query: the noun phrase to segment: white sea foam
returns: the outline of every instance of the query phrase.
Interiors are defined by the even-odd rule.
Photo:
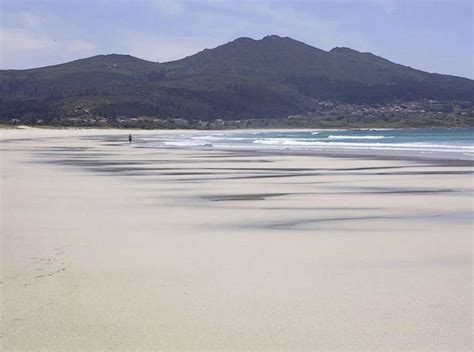
[[[266,138],[262,139],[257,139],[252,142],[252,143],[256,144],[271,145],[302,146],[307,146],[316,145],[317,142],[300,140],[287,138]]]
[[[247,140],[250,138],[237,137],[233,137],[221,135],[206,135],[202,136],[194,136],[190,137],[191,139],[200,140],[212,140],[235,141]]]
[[[312,141],[308,141],[285,139],[275,139],[270,138],[266,139],[258,139],[252,142],[255,144],[265,145],[267,147],[295,147],[295,149],[301,149],[299,147],[306,147],[304,149],[358,149],[389,150],[395,150],[432,151],[455,152],[474,152],[474,146],[460,146],[437,144],[415,143],[378,143],[336,142]]]
[[[190,140],[176,140],[174,141],[165,141],[164,144],[165,146],[182,147],[203,147],[212,146],[212,144],[208,143],[202,143]]]
[[[366,135],[362,136],[350,135],[329,135],[328,138],[329,139],[369,139],[373,140],[389,138],[393,138],[393,136],[376,136]]]

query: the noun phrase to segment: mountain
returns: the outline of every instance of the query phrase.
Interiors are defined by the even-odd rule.
[[[39,119],[54,123],[69,118],[77,120],[100,116],[109,119],[119,116],[127,118],[146,116],[168,119],[181,118],[207,120],[222,119],[226,120],[245,119],[285,118],[290,115],[315,112],[323,101],[333,104],[364,104],[368,105],[418,101],[425,99],[448,101],[474,102],[474,81],[465,78],[429,73],[394,63],[369,53],[363,53],[347,48],[335,48],[330,51],[321,50],[290,38],[271,35],[259,40],[240,38],[213,49],[206,49],[196,54],[180,60],[164,63],[150,62],[126,55],[101,55],[49,67],[25,70],[0,70],[0,121],[18,120],[25,123],[33,123]]]

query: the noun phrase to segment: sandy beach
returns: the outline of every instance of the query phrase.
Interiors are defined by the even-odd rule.
[[[472,162],[276,154],[209,150],[137,148],[125,141],[128,131],[98,130],[25,130],[1,130],[1,272],[2,312],[1,343],[4,350],[212,350],[472,350],[473,175]],[[135,139],[148,132],[134,132]]]

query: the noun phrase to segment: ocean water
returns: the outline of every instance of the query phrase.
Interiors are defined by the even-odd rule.
[[[429,157],[444,157],[469,160],[474,159],[474,128],[466,129],[401,129],[352,130],[270,130],[248,131],[190,131],[171,133],[160,133],[140,136],[138,146],[154,148],[172,147],[187,148],[211,148],[223,150],[249,150],[299,152],[318,152],[368,154],[384,154],[424,156]]]

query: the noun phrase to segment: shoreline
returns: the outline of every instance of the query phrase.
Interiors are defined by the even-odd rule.
[[[385,149],[375,149],[365,148],[357,149],[357,147],[347,148],[342,147],[336,148],[305,149],[287,148],[269,148],[243,147],[227,148],[216,146],[209,147],[199,146],[160,146],[159,149],[183,149],[209,151],[210,150],[239,153],[244,152],[271,154],[294,155],[308,155],[334,157],[363,158],[384,158],[406,160],[415,160],[435,162],[456,161],[474,164],[474,155],[466,155],[461,152],[443,152]],[[78,128],[56,129],[29,128],[25,129],[0,129],[0,137],[5,141],[17,138],[23,134],[29,134],[24,131],[30,131],[34,134],[44,137],[61,137],[61,132],[68,131],[78,135],[89,135],[93,134],[106,137],[108,133],[112,138],[122,134],[125,136],[130,132],[138,136],[147,135],[154,133],[165,136],[174,134],[213,133],[220,132],[225,133],[230,130],[215,130],[211,131],[201,130],[151,130],[103,129],[86,129]],[[233,130],[229,132],[260,132],[258,131],[279,132],[289,131],[296,132],[313,132],[319,130],[311,129],[297,129],[293,130],[285,129],[275,129],[259,130],[250,129],[248,130]],[[134,140],[133,147],[154,149],[140,143],[140,140]],[[328,129],[327,131],[354,131],[351,129]],[[124,138],[124,145],[128,145]]]
[[[233,153],[251,152],[260,155],[277,155],[300,156],[309,156],[335,158],[360,158],[386,160],[401,160],[427,162],[439,163],[452,162],[459,162],[460,165],[474,166],[474,157],[466,158],[459,158],[458,153],[450,153],[443,158],[435,153],[414,152],[406,151],[403,152],[391,150],[355,150],[341,149],[325,150],[314,150],[268,149],[263,148],[259,149],[244,148],[240,149],[206,147],[173,147],[169,146],[161,149],[184,149],[206,151],[212,150],[217,151]]]

